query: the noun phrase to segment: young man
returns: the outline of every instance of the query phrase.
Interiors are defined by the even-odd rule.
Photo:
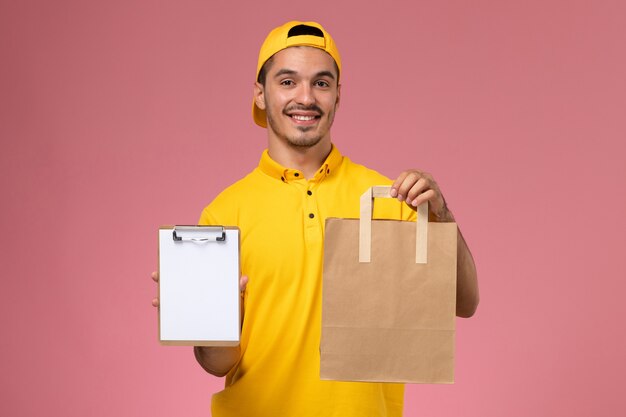
[[[227,375],[225,389],[213,396],[212,409],[214,416],[260,417],[295,416],[402,416],[404,385],[323,381],[319,377],[319,352],[321,325],[321,298],[324,222],[327,217],[357,218],[359,214],[359,196],[372,185],[392,184],[392,195],[403,203],[392,200],[381,200],[375,204],[375,217],[394,219],[415,219],[415,206],[429,200],[431,221],[453,221],[452,216],[436,183],[430,175],[417,170],[408,170],[399,175],[395,182],[344,157],[331,141],[331,126],[340,101],[341,60],[333,39],[318,23],[289,22],[269,33],[260,51],[253,101],[253,118],[258,125],[267,128],[268,147],[261,157],[259,166],[248,175],[222,192],[202,213],[199,224],[238,225],[241,230],[242,282],[245,309],[240,348],[194,348],[196,358],[204,369],[217,376]],[[465,242],[459,233],[458,252],[457,316],[469,317],[473,314],[479,301],[475,267]]]

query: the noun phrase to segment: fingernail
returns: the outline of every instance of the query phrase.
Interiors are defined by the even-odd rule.
[[[397,190],[393,188],[390,191],[391,198],[392,197],[396,197],[397,193]]]
[[[417,207],[417,199],[415,199],[411,204],[412,206]]]
[[[401,195],[398,195],[397,197],[399,201],[403,201],[404,199],[405,198]]]

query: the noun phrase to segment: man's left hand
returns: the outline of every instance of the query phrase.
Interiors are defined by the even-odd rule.
[[[448,209],[444,198],[436,182],[430,174],[415,169],[403,171],[393,184],[390,193],[392,197],[396,198],[400,201],[404,201],[413,209],[425,201],[429,201],[429,216],[431,221],[438,221],[443,222],[450,221],[454,221],[452,214]]]

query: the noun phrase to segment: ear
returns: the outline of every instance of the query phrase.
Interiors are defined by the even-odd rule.
[[[340,103],[341,89],[341,84],[338,84],[337,89],[336,107],[338,107]]]
[[[264,86],[260,83],[259,82],[255,82],[254,91],[254,98],[256,106],[262,110],[265,110],[264,90]]]

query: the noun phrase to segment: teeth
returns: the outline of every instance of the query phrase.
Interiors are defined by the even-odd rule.
[[[292,115],[292,119],[293,118],[300,121],[309,121],[314,119],[316,117],[312,116],[294,115]]]

